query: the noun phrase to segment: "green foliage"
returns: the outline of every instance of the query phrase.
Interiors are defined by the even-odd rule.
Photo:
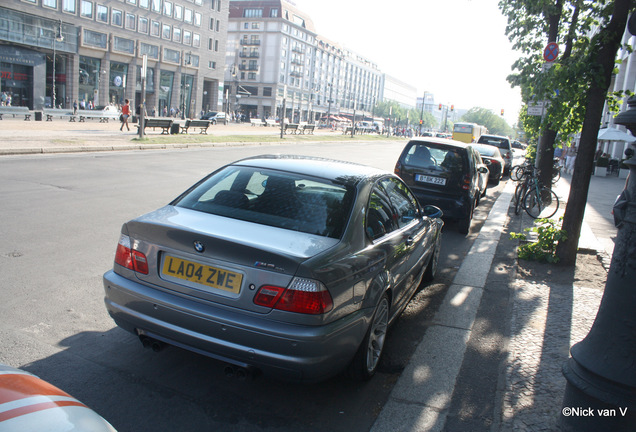
[[[467,122],[471,122],[485,126],[491,134],[510,136],[514,136],[515,132],[505,121],[502,117],[497,115],[488,109],[479,107],[472,107],[467,113],[462,116],[461,121]]]
[[[523,244],[518,247],[518,258],[526,260],[552,263],[556,263],[560,260],[556,255],[556,248],[559,241],[567,239],[567,234],[561,227],[563,218],[561,217],[558,221],[544,218],[535,220],[535,226],[530,228],[526,228],[525,231],[530,232],[534,232],[538,234],[538,238],[536,242]],[[525,241],[527,240],[527,235],[523,233],[518,233],[510,232],[510,238]]]
[[[551,0],[500,0],[499,7],[508,20],[506,32],[514,47],[524,55],[513,64],[513,74],[507,77],[510,83],[521,88],[523,100],[527,103],[534,101],[549,101],[542,124],[540,116],[520,116],[519,124],[524,130],[527,137],[535,137],[548,128],[559,131],[557,138],[557,145],[563,144],[572,135],[580,131],[584,120],[587,90],[602,77],[597,58],[598,49],[603,43],[602,34],[591,32],[593,28],[606,24],[611,16],[614,1],[574,0],[565,0],[558,2]],[[556,62],[548,69],[543,69],[544,61],[542,55],[549,32],[558,41],[562,50]],[[622,95],[609,93],[608,98],[610,106],[615,110]]]

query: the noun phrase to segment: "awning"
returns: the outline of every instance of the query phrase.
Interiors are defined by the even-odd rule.
[[[636,141],[636,138],[630,134],[619,130],[614,128],[605,128],[599,130],[598,137],[599,140],[618,141],[624,141],[630,143]]]

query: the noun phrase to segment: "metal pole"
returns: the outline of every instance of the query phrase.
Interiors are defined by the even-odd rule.
[[[602,300],[594,323],[585,339],[571,347],[571,358],[563,365],[563,373],[567,381],[561,417],[561,431],[598,431],[603,430],[617,432],[635,431],[636,419],[636,287],[634,283],[636,279],[636,159],[634,149],[630,148],[626,152],[631,158],[624,163],[629,166],[630,172],[626,186],[614,206],[614,219],[618,229],[612,259]],[[636,97],[632,96],[628,101],[630,109],[617,115],[614,123],[625,125],[636,135]]]

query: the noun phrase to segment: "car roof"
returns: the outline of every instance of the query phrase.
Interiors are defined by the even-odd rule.
[[[372,167],[356,163],[308,156],[271,154],[273,155],[263,155],[251,157],[232,163],[232,165],[246,166],[277,170],[308,175],[313,177],[327,179],[345,185],[355,185],[361,181],[367,179],[372,179],[393,174],[387,171]]]
[[[430,143],[443,145],[455,147],[460,148],[465,148],[469,145],[463,142],[445,138],[429,137],[415,137],[409,141],[409,144],[414,143]]]
[[[483,134],[480,136],[485,137],[491,137],[495,138],[504,139],[510,140],[511,139],[507,136],[503,136],[490,134]]]

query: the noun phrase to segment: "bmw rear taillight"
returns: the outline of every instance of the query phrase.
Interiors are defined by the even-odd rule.
[[[254,298],[254,303],[261,306],[286,311],[314,315],[326,313],[332,309],[333,303],[330,293],[322,283],[311,279],[299,278],[294,278],[287,288],[266,285],[261,287]]]
[[[115,258],[115,263],[127,268],[143,274],[148,274],[148,265],[146,256],[141,252],[131,249],[131,242],[129,236],[122,234],[118,243]]]

